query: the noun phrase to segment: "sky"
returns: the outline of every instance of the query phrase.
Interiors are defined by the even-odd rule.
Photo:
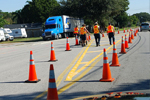
[[[125,11],[129,14],[127,15],[132,15],[136,13],[145,12],[150,13],[150,0],[129,0],[130,4],[129,5],[129,10]],[[19,10],[23,8],[25,4],[26,5],[27,4],[26,1],[28,0],[0,0],[0,10],[2,10],[4,12],[16,12],[14,11]],[[33,0],[29,0],[27,1],[31,1]]]

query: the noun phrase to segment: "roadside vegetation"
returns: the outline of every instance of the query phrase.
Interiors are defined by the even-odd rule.
[[[12,41],[6,41],[0,42],[0,44],[12,43],[23,42],[32,42],[43,41],[42,37],[33,37],[31,38],[17,38]]]
[[[134,27],[138,25],[140,25],[140,23],[146,21],[150,21],[150,14],[142,12],[137,14],[130,15],[127,13],[125,12],[129,9],[128,4],[129,6],[129,1],[127,0],[102,0],[93,0],[95,1],[89,0],[59,0],[59,2],[56,0],[33,0],[31,1],[25,1],[28,3],[21,9],[19,9],[14,12],[9,13],[7,12],[2,12],[0,9],[0,27],[3,27],[3,25],[8,24],[16,24],[31,23],[35,23],[39,22],[43,23],[43,27],[46,19],[51,16],[63,15],[67,15],[76,17],[83,18],[85,22],[85,24],[89,25],[93,25],[96,20],[104,30],[110,21],[115,27],[123,28],[124,27]]]

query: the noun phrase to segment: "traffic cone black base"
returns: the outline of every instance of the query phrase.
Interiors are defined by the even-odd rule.
[[[119,54],[126,54],[127,52],[122,53],[121,51]]]
[[[57,59],[55,60],[50,60],[47,62],[54,62],[59,61]]]
[[[25,83],[36,83],[42,80],[40,79],[36,80],[38,81],[32,81],[26,80]]]
[[[34,62],[33,53],[34,52],[30,51],[30,60],[29,73],[29,79],[24,82],[27,83],[36,83],[40,81],[40,79],[37,79],[36,71]]]
[[[71,51],[71,49],[69,50],[64,50],[67,51]]]

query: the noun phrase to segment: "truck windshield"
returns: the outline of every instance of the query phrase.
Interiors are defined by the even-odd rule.
[[[49,29],[56,28],[56,24],[52,24],[54,25],[45,25],[45,29]]]

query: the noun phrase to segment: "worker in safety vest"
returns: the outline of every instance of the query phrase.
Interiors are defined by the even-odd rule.
[[[107,34],[109,39],[110,45],[112,45],[111,40],[111,38],[113,38],[113,42],[115,42],[115,38],[114,37],[115,33],[114,26],[110,25],[112,24],[110,22],[109,25],[107,28]]]
[[[95,41],[96,43],[96,47],[100,46],[100,37],[101,39],[100,34],[100,27],[96,21],[95,24],[93,28],[94,32]]]
[[[74,29],[74,34],[76,39],[76,34],[78,39],[79,37],[79,29],[77,25]]]
[[[80,29],[80,37],[82,41],[82,46],[85,46],[86,40],[86,34],[88,33],[89,35],[89,31],[86,29],[86,25],[84,23]]]

